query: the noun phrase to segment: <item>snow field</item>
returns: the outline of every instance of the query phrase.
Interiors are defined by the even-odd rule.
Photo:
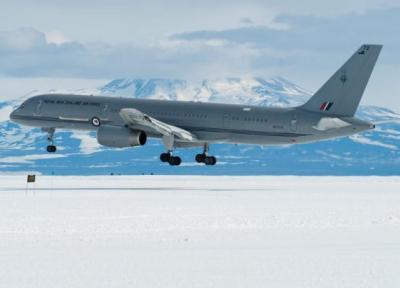
[[[117,176],[67,177],[38,175],[36,184],[26,187],[26,176],[0,176],[0,287],[268,287],[400,287],[400,177],[241,177],[183,176]]]

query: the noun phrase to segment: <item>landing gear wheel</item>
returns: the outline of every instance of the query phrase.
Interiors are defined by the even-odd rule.
[[[204,163],[206,156],[204,153],[200,153],[202,154],[197,154],[195,157],[196,162],[200,163]]]
[[[217,161],[216,157],[212,156],[208,156],[209,147],[208,143],[204,143],[204,146],[203,153],[199,154],[198,153],[195,157],[196,162],[201,163],[203,163],[207,165],[215,165]]]
[[[46,152],[52,153],[56,152],[57,148],[56,150],[56,146],[52,145],[48,145],[46,149],[48,151]]]
[[[207,156],[206,158],[205,156],[204,163],[207,165],[215,165],[217,161],[216,158],[217,157],[211,156]]]
[[[160,156],[161,163],[162,162],[169,162],[171,158],[171,154],[169,153],[162,153]]]
[[[210,157],[211,159],[211,165],[215,165],[217,162],[217,161],[216,157],[212,156]]]
[[[181,163],[181,158],[177,156],[171,156],[169,160],[170,161],[168,161],[171,166],[179,166]]]

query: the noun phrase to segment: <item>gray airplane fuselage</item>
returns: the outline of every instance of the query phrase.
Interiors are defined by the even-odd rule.
[[[275,108],[240,105],[194,102],[121,98],[115,97],[55,94],[46,94],[32,97],[27,100],[10,115],[10,119],[23,125],[44,128],[88,130],[95,130],[99,128],[92,124],[93,117],[100,119],[100,125],[106,125],[123,127],[127,125],[120,116],[121,109],[128,108],[134,108],[149,116],[168,124],[184,129],[196,136],[196,142],[189,142],[176,140],[175,147],[201,146],[205,143],[223,143],[273,145],[304,143],[350,135],[374,128],[373,124],[351,117],[336,117],[347,123],[347,126],[333,129],[318,129],[318,125],[323,117],[335,118],[335,116],[303,110],[301,107],[287,108]],[[148,137],[161,138],[161,134],[148,130],[144,126],[143,130]]]

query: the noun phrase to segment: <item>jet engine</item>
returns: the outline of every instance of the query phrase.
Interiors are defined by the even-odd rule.
[[[97,133],[97,141],[102,145],[110,147],[120,148],[136,146],[144,145],[146,143],[147,137],[146,133],[142,131],[137,131],[124,127],[105,125],[103,125],[98,128]]]

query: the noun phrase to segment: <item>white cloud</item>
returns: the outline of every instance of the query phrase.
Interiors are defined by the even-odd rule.
[[[135,17],[125,18],[125,10],[120,16],[120,22],[111,21],[117,11],[107,3],[103,1],[91,9],[111,9],[107,16],[111,27],[105,27],[94,18],[91,25],[78,25],[80,14],[74,15],[74,22],[68,16],[69,26],[65,29],[60,26],[53,30],[46,26],[43,33],[33,29],[26,29],[0,32],[0,54],[0,75],[15,78],[19,77],[109,79],[125,77],[134,78],[208,78],[254,76],[268,77],[274,75],[282,76],[315,91],[362,42],[384,43],[385,47],[369,84],[364,103],[389,106],[400,109],[400,103],[390,96],[400,92],[395,76],[400,64],[397,52],[400,48],[400,39],[392,36],[398,34],[400,8],[389,8],[397,4],[392,1],[366,1],[356,0],[346,4],[341,0],[335,2],[317,1],[298,2],[294,1],[223,1],[215,3],[205,0],[205,2],[188,4],[184,1],[173,1],[166,7],[164,2],[156,1],[136,4],[134,11],[140,11]],[[79,33],[95,26],[101,36],[90,36]],[[310,6],[314,7],[308,15],[290,14],[286,12],[304,13]],[[78,2],[83,11],[94,5]],[[335,11],[327,18],[324,10]],[[61,14],[56,24],[66,21]],[[147,14],[147,21],[133,22],[143,18]],[[170,16],[180,14],[176,19]],[[127,11],[130,4],[125,2]],[[136,33],[147,34],[142,37]],[[83,38],[87,41],[75,41]],[[164,16],[171,10],[171,15]],[[382,9],[369,10],[377,7]]]
[[[46,42],[50,44],[54,44],[58,45],[63,44],[70,42],[72,42],[67,36],[60,31],[55,30],[46,32],[45,33]]]
[[[376,9],[384,9],[394,7],[398,7],[400,4],[397,0],[341,0],[331,1],[309,0],[298,1],[296,0],[265,0],[267,1],[257,0],[260,7],[267,7],[281,13],[287,13],[302,14],[322,16],[336,16],[340,14],[353,13],[363,13],[369,10]]]
[[[211,39],[206,41],[179,41],[166,39],[158,43],[135,45],[124,44],[112,45],[105,43],[88,43],[68,42],[56,45],[52,43],[45,43],[39,47],[22,51],[18,49],[3,51],[0,56],[0,73],[9,77],[47,77],[66,78],[71,77],[94,78],[145,77],[190,77],[196,74],[200,78],[206,78],[210,76],[222,76],[228,72],[234,75],[242,70],[248,59],[255,55],[253,49],[245,45],[233,45],[225,41]],[[5,32],[2,34],[20,34],[19,30]],[[40,32],[44,40],[46,34]]]
[[[43,33],[40,32],[33,28],[27,27],[28,28],[23,28],[15,30],[7,31],[0,31],[0,52],[12,51],[10,52],[20,51],[22,52],[36,49],[41,48],[46,44],[46,41]]]

